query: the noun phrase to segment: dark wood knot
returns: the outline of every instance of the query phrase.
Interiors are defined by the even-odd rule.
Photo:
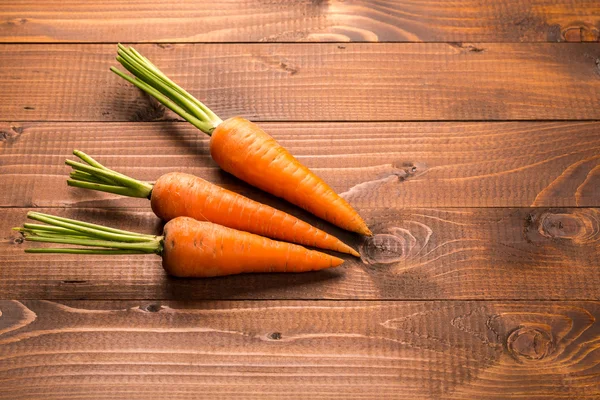
[[[545,236],[557,238],[572,238],[578,235],[578,234],[583,227],[580,220],[576,216],[567,214],[546,214],[542,215],[539,228],[541,233]]]
[[[273,340],[281,340],[282,338],[282,334],[279,332],[272,332],[267,335],[268,339]]]
[[[15,19],[6,21],[6,24],[10,26],[23,25],[27,23],[28,21],[28,19],[24,18],[17,18]]]
[[[20,136],[23,132],[23,128],[19,126],[11,126],[10,129],[2,130],[0,130],[0,142],[6,142],[7,144],[11,144],[17,141]]]
[[[520,327],[512,332],[507,339],[507,348],[512,357],[520,362],[527,361],[539,361],[551,354],[554,349],[553,337],[551,333],[543,329],[530,327]]]
[[[566,240],[571,241],[577,244],[590,243],[600,240],[600,214],[597,210],[591,209],[586,210],[548,211],[539,213],[535,212],[528,215],[525,222],[525,237],[531,242],[541,242],[547,240]]]
[[[574,211],[571,213],[545,213],[541,215],[538,229],[542,236],[559,239],[566,239],[571,240],[577,243],[583,243],[595,241],[599,226],[598,216],[592,212],[590,213],[583,211]]]
[[[153,303],[145,305],[139,307],[142,311],[146,312],[155,313],[160,311],[163,307],[159,304],[151,304]]]
[[[378,234],[367,238],[360,249],[361,258],[368,264],[377,264],[381,263],[385,264],[397,262],[402,259],[406,251],[407,243],[407,239],[401,236],[390,234]]]

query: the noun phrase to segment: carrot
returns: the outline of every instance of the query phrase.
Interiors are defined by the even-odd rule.
[[[167,221],[183,215],[202,221],[208,221],[232,228],[280,240],[348,253],[359,257],[356,251],[336,238],[291,215],[215,185],[201,178],[183,173],[169,173],[162,176],[153,184],[136,180],[105,167],[88,155],[75,149],[72,153],[80,158],[85,164],[66,159],[66,164],[72,166],[71,178],[67,182],[71,186],[115,193],[132,197],[150,198],[153,212],[160,218]]]
[[[152,96],[202,131],[211,136],[210,149],[212,157],[222,169],[252,185],[284,199],[344,229],[367,235],[372,234],[365,222],[353,208],[320,178],[303,165],[257,125],[241,117],[235,117],[223,121],[206,106],[172,81],[147,59],[132,48],[128,49],[119,44],[117,60],[137,78],[133,78],[112,67],[112,71]]]
[[[162,236],[147,235],[35,212],[28,212],[27,217],[47,224],[24,224],[22,228],[14,228],[22,233],[25,240],[32,241],[87,246],[83,248],[29,248],[24,251],[32,253],[102,254],[106,255],[125,254],[156,254],[162,256],[163,266],[167,273],[179,277],[210,277],[245,273],[268,272],[303,272],[323,269],[337,266],[343,263],[342,259],[297,245],[273,240],[249,233],[186,217],[175,218],[166,224]]]

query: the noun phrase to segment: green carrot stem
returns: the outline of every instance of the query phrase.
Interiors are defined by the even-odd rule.
[[[110,177],[116,179],[122,178],[118,173],[103,168],[99,168],[89,165],[84,164],[79,162],[67,159],[64,164],[71,166],[75,171],[83,172],[93,176],[101,176]]]
[[[178,86],[165,75],[152,63],[132,48],[128,49],[119,44],[117,60],[130,72],[140,79],[152,86],[167,96],[173,101],[201,120],[206,120],[210,118],[208,114],[203,109],[205,106],[184,90]]]
[[[69,186],[106,192],[120,195],[129,197],[142,198],[149,198],[149,196],[127,187],[107,185],[98,183],[90,182],[79,180],[74,180],[70,179],[66,181]]]
[[[75,155],[88,164],[94,167],[112,172],[115,172],[106,168],[99,163],[91,157],[84,153],[78,150],[73,150],[73,154]],[[82,176],[89,175],[87,179],[94,179],[100,183],[105,183],[110,185],[114,185],[117,183],[113,179],[103,176],[96,176],[83,171],[79,171],[75,170],[74,172],[78,172],[84,175]]]
[[[30,248],[25,250],[26,253],[51,253],[74,254],[84,254],[107,255],[120,255],[143,254],[147,254],[146,252],[142,252],[135,250],[111,249],[91,249],[69,248]]]
[[[121,185],[135,190],[139,195],[139,197],[148,197],[152,190],[152,185],[141,181],[130,178],[126,176],[110,170],[97,168],[70,160],[66,160],[65,163],[75,169],[81,171],[97,176],[101,176],[109,178]]]
[[[89,237],[84,235],[78,233],[78,232],[65,229],[65,232],[61,233],[56,231],[51,231],[43,229],[25,228],[14,228],[12,229],[19,232],[25,237],[29,236],[52,237],[56,237],[61,236],[59,237],[80,238],[84,239]]]
[[[110,169],[106,167],[82,151],[74,150],[74,154],[89,165],[66,159],[65,163],[75,169],[70,175],[71,179],[67,180],[67,184],[71,186],[94,190],[107,192],[131,197],[146,198],[150,199],[151,193],[153,188],[153,184],[134,179],[118,172]]]
[[[102,226],[40,213],[30,212],[28,218],[47,223],[49,225],[31,224],[27,223],[21,228],[13,228],[21,233],[26,241],[49,243],[67,244],[90,247],[97,247],[102,249],[78,249],[56,248],[32,249],[28,252],[51,253],[97,254],[144,254],[155,253],[160,255],[162,251],[162,244],[164,237],[160,236],[144,235],[126,231],[122,231]],[[120,233],[106,232],[112,230]]]
[[[164,80],[162,76],[147,68],[145,64],[129,54],[125,51],[120,50],[117,59],[125,68],[139,79],[152,86],[180,106],[202,121],[208,120],[209,117],[195,102],[191,101],[179,91],[175,90],[172,86]]]
[[[134,236],[111,233],[80,226],[58,221],[53,221],[44,217],[37,217],[39,221],[51,223],[55,225],[67,228],[83,233],[87,236],[105,240],[110,240],[128,242],[146,242],[149,240],[147,238]]]
[[[139,234],[133,232],[123,231],[94,224],[86,223],[80,221],[63,218],[41,213],[33,212],[29,212],[27,215],[28,218],[43,222],[53,226],[57,226],[80,232],[92,237],[110,240],[133,242],[142,242],[156,239],[156,236]]]
[[[203,132],[210,135],[215,128],[217,127],[199,119],[175,103],[169,98],[148,84],[138,79],[133,79],[119,70],[111,66],[110,70],[122,78],[128,81],[135,86],[149,94],[162,104],[176,113]]]
[[[59,233],[70,234],[79,234],[77,231],[70,229],[62,227],[56,226],[46,225],[30,223],[24,223],[23,226],[25,229],[42,231],[46,231]]]
[[[79,158],[88,164],[99,169],[110,170],[104,166],[93,158],[85,153],[79,150],[75,149],[72,153]]]
[[[74,180],[91,183],[105,184],[101,182],[99,178],[94,176],[90,174],[84,173],[85,172],[75,170],[70,173],[70,178]]]
[[[136,250],[145,253],[155,253],[159,247],[159,240],[149,242],[149,241],[137,243],[120,242],[116,241],[106,240],[84,239],[64,237],[51,237],[29,236],[25,235],[25,240],[32,241],[54,243],[71,244],[85,246],[110,248]]]
[[[70,172],[73,174],[75,174],[80,177],[92,180],[96,180],[98,178],[93,175],[89,173],[82,171],[74,170]]]
[[[222,121],[213,111],[175,83],[164,74],[152,63],[133,48],[128,49],[119,43],[117,53],[117,61],[138,79],[133,79],[115,68],[111,67],[112,71],[121,77],[154,97],[160,102],[175,112],[202,131],[210,135],[212,132]]]
[[[130,55],[135,58],[148,69],[152,71],[157,76],[166,84],[193,103],[213,120],[216,121],[220,121],[220,118],[209,108],[189,93],[179,86],[158,69],[150,60],[143,56],[132,47],[128,50],[123,46],[119,44],[117,48],[121,50],[121,53],[129,51]]]
[[[118,186],[119,184],[114,181],[102,176],[92,175],[82,171],[76,170],[70,172],[70,177],[71,179],[84,182],[95,183],[111,186]]]
[[[145,69],[149,70],[154,76],[160,79],[163,83],[191,101],[200,108],[205,108],[204,114],[209,114],[205,111],[209,109],[208,108],[176,84],[154,65],[150,60],[143,56],[132,47],[126,50],[125,46],[118,44],[118,54],[122,56],[127,55],[136,60],[137,65],[142,65]]]
[[[54,233],[45,231],[35,231],[23,230],[22,233],[25,238],[30,237],[40,237],[51,238],[55,238],[58,236]],[[89,238],[88,236],[80,235],[67,235],[65,234],[60,236],[61,238],[78,239],[85,239]]]
[[[142,234],[134,232],[112,228],[101,225],[95,224],[67,218],[46,214],[35,212],[29,212],[27,216],[33,219],[32,216],[37,215],[41,215],[52,219],[57,221],[66,222],[77,225],[96,229],[101,230],[108,232],[116,233],[128,235],[145,237],[149,239],[149,240],[155,238],[155,236],[151,235]]]

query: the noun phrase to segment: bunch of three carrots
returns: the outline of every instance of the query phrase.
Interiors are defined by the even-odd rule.
[[[74,153],[82,162],[66,160],[73,170],[67,184],[77,187],[149,199],[154,213],[167,222],[161,236],[148,235],[35,212],[28,213],[28,217],[45,224],[27,223],[16,229],[29,241],[57,243],[78,247],[30,248],[25,252],[42,253],[102,254],[157,254],[163,257],[163,266],[168,273],[181,277],[207,277],[252,272],[302,272],[338,266],[344,261],[340,258],[303,247],[308,246],[337,251],[359,256],[356,251],[335,237],[289,214],[215,185],[201,178],[183,173],[168,173],[152,183],[137,180],[106,167],[85,153],[75,149]],[[210,154],[221,168],[247,183],[286,200],[339,227],[363,235],[371,235],[369,228],[356,211],[321,179],[302,164],[257,125],[241,117],[222,120],[206,106],[172,81],[147,59],[134,49],[119,45],[117,59],[134,77],[112,68],[113,72],[152,96],[210,137]]]

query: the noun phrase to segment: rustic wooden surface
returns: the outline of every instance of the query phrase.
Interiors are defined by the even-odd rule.
[[[600,206],[600,122],[587,122],[447,122],[417,123],[413,122],[339,123],[261,123],[263,127],[296,156],[321,176],[356,207],[514,207],[545,207]],[[175,170],[191,173],[251,197],[273,203],[289,212],[297,212],[296,208],[254,189],[220,170],[210,157],[208,137],[185,122],[125,123],[66,123],[0,122],[0,138],[4,137],[0,181],[0,207],[44,207],[85,206],[106,207],[145,206],[147,201],[91,192],[67,187],[65,181],[70,169],[63,164],[75,148],[84,151],[114,169],[139,179],[153,181],[163,174]]]
[[[572,0],[564,1],[542,0],[464,0],[460,2],[433,0],[418,1],[410,0],[244,0],[223,0],[209,1],[185,0],[169,3],[144,0],[104,0],[100,9],[96,3],[77,1],[41,1],[13,0],[3,5],[2,13],[4,21],[0,24],[0,41],[7,42],[210,42],[246,42],[401,41],[459,41],[522,42],[597,41],[600,34],[600,4],[593,0]]]
[[[81,257],[57,255],[22,254],[24,246],[15,232],[3,242],[3,251],[0,255],[0,270],[7,271],[0,285],[0,292],[4,298],[96,299],[319,299],[323,298],[356,299],[598,299],[600,295],[600,210],[594,208],[534,209],[487,208],[409,209],[383,210],[362,207],[361,211],[377,235],[366,240],[320,225],[360,250],[363,259],[343,256],[346,261],[342,267],[310,274],[290,275],[280,274],[240,276],[199,280],[187,280],[166,277],[158,256],[115,256],[105,263],[106,257],[96,256]],[[131,230],[160,233],[160,224],[148,208],[120,209],[42,209],[42,211],[74,218],[102,221]],[[23,221],[26,210],[19,208],[0,209],[0,229],[4,232]]]
[[[96,302],[0,301],[4,331],[0,340],[1,399],[29,398],[43,392],[47,399],[85,398],[92,392],[95,399],[176,399],[183,398],[330,399],[467,398],[490,399],[506,398],[508,386],[517,389],[521,398],[594,398],[600,395],[597,356],[600,341],[598,325],[600,304],[588,302],[473,302],[455,301],[433,302],[331,302],[327,301],[227,302],[180,303],[176,302]]]
[[[0,5],[0,271],[0,399],[558,399],[596,399],[600,394],[600,201],[600,6],[595,0],[342,1],[149,1],[15,1]],[[23,254],[26,244],[10,228],[23,222],[27,210],[38,210],[146,232],[160,232],[161,225],[144,201],[66,187],[64,161],[75,147],[86,151],[112,167],[140,179],[151,180],[170,170],[189,172],[296,215],[340,237],[362,252],[360,260],[348,256],[343,267],[315,273],[250,275],[203,280],[176,279],[165,276],[157,256],[92,257]],[[117,42],[131,43],[223,117],[241,115],[258,122],[353,204],[366,219],[376,235],[368,240],[337,229],[220,171],[208,156],[208,139],[110,72]]]
[[[600,119],[600,51],[597,44],[410,43],[406,44],[302,44],[184,44],[136,45],[137,49],[150,58],[167,74],[193,94],[202,99],[223,118],[239,115],[258,121],[290,121],[483,120]],[[0,120],[87,121],[145,121],[175,117],[157,103],[107,70],[115,64],[116,45],[54,45],[0,45],[0,92],[11,100],[0,109]]]

